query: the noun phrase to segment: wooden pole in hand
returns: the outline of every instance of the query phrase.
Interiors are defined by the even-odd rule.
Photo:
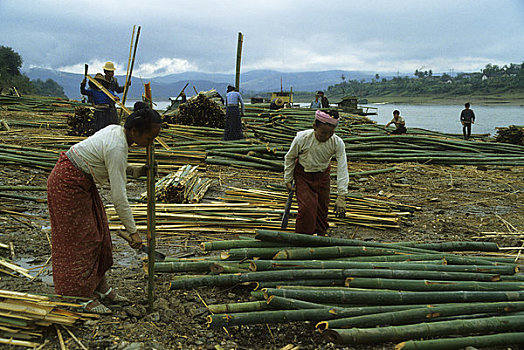
[[[146,163],[148,167],[147,176],[147,240],[149,249],[148,256],[148,301],[149,311],[153,312],[154,296],[154,273],[155,257],[154,253],[156,248],[156,225],[155,208],[156,202],[155,185],[154,162],[154,142],[146,148]],[[147,101],[152,109],[152,100],[151,87],[150,83],[144,84],[146,101]]]
[[[112,94],[95,79],[90,76],[91,75],[86,74],[86,78],[96,86],[103,92],[114,102],[125,111],[128,115],[132,112],[124,106],[119,100],[119,99]]]
[[[236,69],[235,83],[235,87],[239,92],[240,76],[241,59],[242,51],[243,39],[243,35],[240,31],[238,34],[237,52]]]

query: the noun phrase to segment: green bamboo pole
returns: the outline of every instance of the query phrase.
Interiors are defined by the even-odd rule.
[[[210,260],[206,260],[204,261],[155,261],[155,272],[209,272],[211,267],[216,261]]]
[[[351,345],[403,341],[425,337],[430,337],[456,335],[466,335],[472,333],[505,332],[522,330],[524,326],[524,317],[520,316],[501,316],[499,317],[493,317],[476,319],[444,321],[429,323],[423,323],[414,325],[396,326],[373,328],[336,329],[326,330],[323,334],[327,340],[340,344],[344,344]]]
[[[487,266],[483,265],[445,265],[410,262],[403,263],[401,262],[369,262],[333,260],[252,260],[250,263],[250,271],[257,271],[277,270],[294,268],[301,269],[306,269],[310,268],[317,269],[321,268],[328,269],[335,269],[339,268],[346,269],[384,269],[407,270],[447,271],[450,272],[464,272],[483,273],[511,275],[519,271],[516,265]]]
[[[257,248],[280,247],[288,247],[289,245],[284,243],[272,242],[266,242],[254,240],[249,241],[240,239],[238,240],[231,240],[217,241],[205,242],[201,244],[201,249],[204,251],[221,250],[237,248]]]
[[[327,287],[338,286],[343,287],[345,282],[343,279],[299,279],[295,280],[273,281],[268,281],[258,282],[257,289],[266,288],[270,288],[290,286],[308,286]]]
[[[288,298],[277,296],[269,296],[267,300],[267,304],[272,308],[277,309],[315,309],[332,308],[333,306],[326,305],[322,304],[309,302],[297,299]]]
[[[459,241],[457,242],[452,242],[430,243],[422,243],[406,244],[404,245],[418,248],[439,251],[475,251],[494,252],[498,252],[499,250],[497,243],[493,242],[477,242]]]
[[[372,328],[377,326],[390,325],[402,325],[419,323],[437,320],[444,317],[490,313],[504,314],[524,310],[524,302],[495,302],[491,303],[462,303],[454,305],[428,305],[424,307],[402,310],[348,317],[344,317],[333,320],[320,322],[315,326],[320,330],[346,328]]]
[[[221,258],[225,260],[234,260],[251,259],[255,257],[265,259],[271,258],[285,247],[267,247],[265,248],[238,248],[230,249],[229,251],[221,253]]]
[[[357,278],[351,277],[346,279],[345,284],[348,287],[353,288],[376,289],[401,290],[408,291],[517,291],[524,290],[524,282],[490,282],[468,281],[453,281],[423,280],[397,279],[369,278]]]
[[[382,290],[311,290],[289,289],[280,289],[268,288],[263,290],[266,297],[274,295],[314,302],[351,304],[382,305],[407,304],[438,303],[479,302],[487,302],[520,301],[524,300],[524,292],[518,291],[503,292],[499,291],[486,292],[468,291],[421,292],[390,291]]]
[[[263,310],[268,309],[268,305],[266,301],[261,300],[257,301],[239,303],[221,304],[216,304],[208,305],[209,312],[216,314],[227,313],[246,312]]]
[[[291,243],[295,246],[362,246],[383,248],[392,249],[401,249],[407,251],[422,253],[431,253],[431,251],[416,248],[404,247],[400,244],[391,244],[375,242],[369,242],[360,240],[348,239],[331,237],[317,236],[297,233],[260,229],[257,228],[255,238],[264,241],[269,241],[287,243]]]
[[[315,247],[282,249],[273,256],[273,260],[294,260],[317,259],[324,259],[345,257],[364,256],[400,255],[404,255],[409,254],[409,251],[405,251],[400,249],[393,249],[362,246],[333,246],[329,247]]]
[[[455,350],[464,349],[469,347],[480,348],[504,346],[524,344],[524,332],[508,332],[496,334],[464,337],[423,340],[412,340],[399,343],[395,346],[395,350]]]
[[[342,279],[348,277],[373,277],[392,278],[415,279],[424,279],[428,278],[440,280],[464,280],[495,281],[499,279],[500,275],[458,272],[428,271],[402,270],[344,269],[294,269],[288,270],[267,271],[205,276],[199,278],[185,279],[182,281],[172,281],[170,289],[185,289],[203,286],[232,286],[239,283],[248,282],[280,281],[306,279]]]
[[[424,254],[400,255],[372,256],[367,256],[344,258],[340,258],[336,260],[379,262],[385,262],[420,261],[439,259],[445,259],[449,264],[456,265],[460,264],[467,265],[481,265],[488,266],[490,265],[497,266],[501,264],[500,262],[489,260],[484,257],[479,258],[475,257],[467,257],[449,254],[447,253],[440,253],[436,254]]]

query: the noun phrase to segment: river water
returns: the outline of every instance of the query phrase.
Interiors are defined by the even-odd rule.
[[[406,122],[407,128],[413,127],[448,133],[462,133],[462,127],[459,120],[460,113],[464,106],[462,105],[421,105],[399,104],[368,104],[367,106],[378,108],[378,114],[367,116],[380,124],[385,124],[392,119],[392,112],[399,109]],[[476,121],[472,128],[472,133],[479,134],[487,134],[496,135],[496,127],[506,127],[510,125],[524,125],[524,106],[478,106],[472,105],[471,107],[475,113],[476,117]],[[170,103],[169,101],[161,101],[156,102],[155,109],[160,110],[165,110]],[[301,104],[301,106],[309,106],[308,103]]]
[[[370,104],[366,106],[378,107],[378,114],[367,116],[380,124],[385,124],[392,119],[392,111],[399,110],[406,123],[406,128],[414,127],[449,133],[462,133],[462,127],[460,121],[460,113],[464,106],[458,105],[420,105],[398,104]],[[474,112],[476,117],[475,123],[472,127],[472,133],[480,134],[489,133],[493,136],[496,132],[496,127],[506,127],[510,125],[524,125],[524,106],[476,106],[472,105],[471,108]]]

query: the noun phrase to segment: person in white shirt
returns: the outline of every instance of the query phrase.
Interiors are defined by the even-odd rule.
[[[335,212],[338,217],[344,217],[346,208],[346,198],[349,179],[347,165],[347,159],[344,143],[341,138],[333,133],[338,123],[338,112],[334,110],[327,112],[316,110],[315,121],[312,129],[298,132],[285,156],[284,171],[284,181],[288,190],[295,190],[298,206],[298,213],[296,221],[295,232],[309,234],[326,234],[328,227],[328,210],[330,195],[330,164],[332,157],[336,155],[337,165],[337,185],[338,195],[335,205]],[[295,180],[295,186],[291,183]]]
[[[107,217],[96,184],[110,183],[112,200],[118,215],[131,239],[131,247],[138,248],[143,244],[136,227],[127,198],[126,187],[126,172],[130,171],[138,177],[146,173],[146,166],[128,167],[127,162],[129,146],[144,147],[151,144],[161,129],[161,116],[155,111],[148,108],[142,108],[128,116],[124,126],[116,125],[109,125],[88,138],[73,146],[66,152],[62,152],[47,181],[48,194],[48,206],[51,224],[53,277],[55,294],[84,297],[91,299],[82,305],[86,311],[105,314],[112,311],[100,301],[119,302],[128,301],[108,285],[104,274],[113,265],[112,252],[112,245]]]
[[[402,134],[407,133],[407,129],[406,128],[404,119],[400,116],[400,111],[394,109],[393,114],[393,119],[385,125],[386,128],[390,126],[388,125],[395,124],[396,128],[395,130],[390,133],[393,134]]]
[[[233,86],[229,85],[227,88],[226,101],[226,115],[224,131],[223,140],[234,140],[243,139],[243,136],[241,119],[244,115],[245,109],[243,100],[241,94],[235,90]],[[239,103],[241,107],[239,110]]]

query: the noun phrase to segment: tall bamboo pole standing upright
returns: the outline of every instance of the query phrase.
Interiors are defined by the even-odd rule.
[[[235,83],[235,87],[239,92],[240,78],[241,57],[242,55],[243,35],[240,31],[238,34],[237,52],[236,69]]]
[[[156,202],[155,185],[154,162],[154,142],[146,148],[146,165],[148,166],[147,177],[147,238],[149,250],[148,253],[148,301],[149,311],[153,312],[154,294],[154,272],[155,258],[154,254],[156,247],[156,225],[155,208]],[[151,87],[150,83],[144,84],[146,101],[147,101],[152,109],[152,100]]]
[[[139,37],[141,28],[139,25],[136,33],[136,37],[134,36],[135,32],[135,25],[133,28],[133,32],[130,49],[130,54],[131,64],[129,67],[129,60],[128,63],[128,71],[126,75],[126,79],[122,100],[122,104],[126,105],[125,104],[129,88],[128,86],[128,82],[131,78],[135,60],[138,42]],[[121,112],[120,119],[122,119],[123,114]],[[133,53],[131,58],[131,51],[133,48]],[[134,41],[134,48],[133,45],[133,39]]]

